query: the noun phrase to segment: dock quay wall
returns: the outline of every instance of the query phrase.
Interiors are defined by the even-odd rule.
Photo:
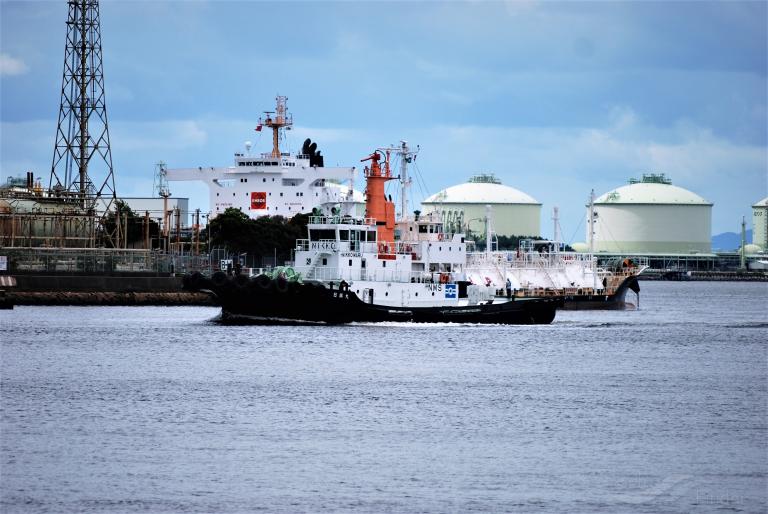
[[[16,285],[5,289],[4,294],[14,305],[212,305],[208,295],[183,291],[181,275],[195,271],[203,271],[209,268],[207,255],[183,255],[120,249],[10,248],[0,248],[0,273],[14,277]]]
[[[215,305],[209,296],[202,293],[180,292],[173,293],[167,292],[160,293],[144,292],[51,292],[22,292],[16,291],[7,294],[9,300],[15,305],[61,305],[84,306],[209,306]]]
[[[192,305],[215,305],[207,294],[182,291],[182,278],[174,276],[110,276],[88,275],[47,275],[15,274],[17,286],[5,292],[9,299],[15,305]]]
[[[645,271],[637,278],[641,280],[659,280],[682,281],[731,281],[768,282],[768,274],[761,272],[750,272],[706,271],[692,271],[687,272],[679,271],[649,270],[651,271]]]

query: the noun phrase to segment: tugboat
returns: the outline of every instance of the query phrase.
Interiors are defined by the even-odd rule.
[[[486,283],[473,283],[467,276],[467,243],[463,234],[445,232],[442,221],[433,216],[415,217],[395,222],[395,205],[385,194],[385,182],[394,179],[390,167],[391,148],[378,149],[360,162],[371,162],[364,170],[366,181],[366,214],[363,218],[343,214],[336,208],[329,213],[316,210],[308,222],[308,238],[296,241],[294,267],[278,268],[270,275],[263,274],[253,277],[238,275],[231,277],[220,271],[208,279],[199,274],[186,277],[185,285],[187,289],[208,291],[216,297],[222,308],[222,320],[263,323],[300,322],[320,323],[379,322],[387,321],[525,324],[548,324],[554,320],[557,308],[563,305],[562,297],[531,297],[499,290]]]

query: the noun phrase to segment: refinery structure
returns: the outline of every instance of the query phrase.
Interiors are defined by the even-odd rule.
[[[0,271],[31,272],[85,272],[107,274],[126,272],[165,273],[201,265],[205,258],[194,255],[199,253],[199,211],[193,218],[193,225],[189,227],[182,216],[189,216],[186,199],[168,200],[169,192],[150,199],[120,199],[116,189],[107,112],[98,0],[69,0],[61,91],[51,166],[47,180],[29,171],[20,178],[10,177],[0,191],[0,245],[3,249]]]
[[[68,17],[60,101],[51,169],[47,184],[28,171],[25,178],[15,180],[10,178],[0,197],[0,222],[2,226],[2,246],[94,248],[98,246],[115,247],[121,243],[123,224],[115,207],[117,201],[105,96],[99,11],[98,1],[68,1]],[[116,218],[110,218],[114,210]]]
[[[10,180],[0,199],[0,220],[3,246],[43,246],[91,248],[101,245],[114,246],[120,241],[122,224],[119,220],[109,223],[106,219],[116,200],[116,196],[104,88],[100,24],[98,3],[93,1],[69,1],[65,53],[58,120],[49,179],[45,185],[41,178],[36,179],[31,172],[17,181]]]

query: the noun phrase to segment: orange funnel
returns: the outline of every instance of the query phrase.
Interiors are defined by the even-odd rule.
[[[377,237],[379,242],[394,242],[395,212],[394,203],[387,199],[385,193],[385,183],[393,178],[390,171],[388,155],[384,162],[383,169],[379,162],[381,156],[377,151],[360,162],[371,161],[371,166],[365,168],[366,186],[366,217],[375,219],[377,228]]]

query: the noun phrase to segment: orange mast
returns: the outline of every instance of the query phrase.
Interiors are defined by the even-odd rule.
[[[383,169],[379,162],[381,156],[377,151],[360,162],[371,160],[370,168],[366,166],[364,172],[366,179],[366,217],[375,219],[377,230],[377,238],[379,242],[394,243],[395,213],[394,203],[386,198],[385,191],[385,183],[392,179],[389,163],[389,151],[387,151]]]

